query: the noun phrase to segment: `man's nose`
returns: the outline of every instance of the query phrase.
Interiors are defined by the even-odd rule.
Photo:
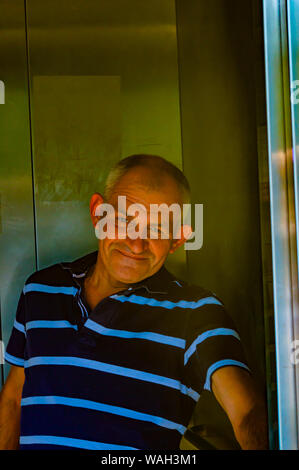
[[[134,254],[139,255],[146,251],[148,242],[147,243],[147,239],[144,239],[139,237],[135,239],[134,239],[127,237],[126,242],[127,245],[130,249],[133,255]]]

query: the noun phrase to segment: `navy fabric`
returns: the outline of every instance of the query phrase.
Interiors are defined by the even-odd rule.
[[[202,391],[211,389],[211,379],[213,372],[221,367],[232,365],[249,370],[236,328],[219,298],[213,293],[198,286],[193,286],[177,279],[163,267],[154,275],[104,299],[92,311],[82,296],[82,283],[89,268],[96,263],[97,250],[72,262],[59,263],[33,273],[26,281],[19,300],[13,329],[5,353],[6,362],[26,369],[21,405],[20,449],[57,449],[68,448],[91,449],[177,449]]]

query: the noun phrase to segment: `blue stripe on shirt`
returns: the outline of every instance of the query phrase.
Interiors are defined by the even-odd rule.
[[[181,300],[177,302],[167,301],[169,300],[164,300],[160,301],[153,298],[149,298],[140,296],[133,295],[127,296],[114,294],[109,297],[116,300],[123,302],[130,302],[136,304],[153,306],[154,307],[161,307],[167,309],[172,309],[177,307],[182,308],[186,308],[195,309],[205,305],[211,304],[222,305],[222,303],[214,297],[209,297],[203,298],[197,301],[191,301]]]
[[[13,326],[19,331],[25,334],[26,334],[25,332],[25,328],[23,324],[22,324],[16,320],[15,319],[14,324]]]
[[[75,296],[78,291],[78,289],[74,287],[54,286],[36,283],[30,283],[26,285],[25,285],[23,289],[23,293],[25,294],[29,292],[37,292],[55,294],[63,294]]]
[[[20,366],[24,366],[24,359],[14,356],[6,352],[5,353],[4,357],[6,361],[14,365]]]
[[[243,368],[244,368],[250,372],[250,369],[243,363],[239,361],[231,359],[226,359],[218,361],[210,366],[207,372],[206,379],[204,386],[205,391],[206,390],[211,391],[211,375],[218,369],[225,366],[237,366]]]
[[[105,372],[154,383],[179,390],[180,392],[189,396],[196,401],[199,399],[199,394],[195,391],[187,387],[177,380],[146,372],[102,362],[70,356],[61,357],[45,356],[41,356],[37,357],[33,357],[25,361],[25,368],[43,365],[63,365],[88,368],[100,371]]]
[[[185,353],[184,358],[184,365],[186,365],[189,359],[196,349],[196,346],[201,343],[205,340],[214,336],[220,336],[229,335],[233,336],[239,340],[240,340],[240,338],[238,334],[235,330],[227,328],[217,328],[215,329],[209,330],[199,335],[192,343],[188,349]]]
[[[137,448],[113,444],[99,442],[79,439],[65,437],[61,436],[39,435],[35,435],[31,436],[20,436],[20,445],[44,444],[62,446],[73,447],[91,450],[138,450]]]
[[[85,327],[97,332],[97,333],[109,336],[113,336],[130,339],[136,338],[137,339],[144,339],[160,343],[166,344],[184,349],[185,347],[185,340],[180,338],[173,337],[152,332],[134,332],[130,331],[113,329],[107,328],[97,323],[92,320],[88,319],[84,325]]]
[[[179,424],[161,417],[156,416],[121,407],[106,404],[88,400],[59,396],[36,396],[34,397],[29,397],[21,399],[21,406],[36,405],[56,405],[56,404],[74,407],[78,407],[100,411],[114,414],[138,420],[147,421],[166,428],[176,430],[183,435],[186,430],[185,426]]]
[[[26,323],[26,330],[28,331],[29,329],[36,328],[74,328],[72,329],[78,330],[78,326],[74,325],[69,322],[65,320],[56,320],[58,321],[52,320],[34,320],[36,321],[31,321]]]

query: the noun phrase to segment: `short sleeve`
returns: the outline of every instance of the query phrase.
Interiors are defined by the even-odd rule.
[[[193,311],[190,315],[186,333],[186,346],[184,356],[184,368],[186,381],[190,387],[200,394],[204,390],[211,391],[211,379],[212,375],[217,369],[227,366],[236,366],[245,369],[251,373],[241,342],[241,339],[233,321],[227,312],[222,303],[217,297],[210,296],[202,300],[202,305]]]
[[[15,318],[12,331],[6,349],[4,358],[6,362],[16,366],[24,367],[24,354],[26,341],[25,318],[25,296],[22,290],[22,292],[19,299]]]

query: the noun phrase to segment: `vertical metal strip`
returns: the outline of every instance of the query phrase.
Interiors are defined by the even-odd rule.
[[[34,170],[33,147],[33,141],[32,118],[31,96],[30,67],[29,42],[28,25],[28,17],[27,0],[24,0],[25,27],[26,54],[27,72],[27,84],[28,100],[29,122],[30,144],[31,161],[32,181],[33,212],[34,232],[35,261],[35,265],[36,271],[38,268],[38,249],[37,242],[38,244],[37,231],[36,205],[35,194],[35,185]]]
[[[180,127],[181,149],[182,171],[185,172],[184,152],[183,143],[183,128],[182,105],[182,99],[181,68],[180,50],[179,31],[179,26],[178,15],[179,17],[177,0],[175,0],[175,16],[176,38],[177,64],[178,78],[179,102],[179,111]],[[189,250],[185,250],[186,270],[188,277],[190,273],[189,268]]]
[[[290,118],[286,101],[289,95],[288,70],[286,61],[288,53],[287,48],[287,33],[284,0],[263,0],[266,85],[267,124],[269,169],[271,227],[273,270],[273,283],[277,379],[279,440],[280,449],[298,449],[297,428],[297,412],[295,368],[291,361],[291,345],[294,338],[293,321],[293,307],[292,256],[290,230],[290,199],[292,195],[292,183],[289,179],[289,160],[290,155],[288,144],[290,133]]]
[[[292,0],[287,3],[288,36],[289,46],[290,81],[291,95],[292,136],[293,165],[294,175],[295,204],[296,224],[297,228],[299,227],[299,167],[299,38],[298,34],[299,22],[299,0]],[[299,248],[299,232],[297,229],[297,248]],[[297,254],[299,255],[299,250],[297,249]],[[299,257],[298,258],[298,267],[299,265]]]
[[[294,194],[293,219],[293,231],[292,231],[294,250],[294,257],[296,260],[296,266],[294,262],[293,274],[294,282],[294,300],[293,304],[294,316],[293,320],[294,326],[294,333],[295,339],[299,340],[299,270],[299,213],[299,151],[299,39],[298,35],[299,21],[299,0],[292,0],[287,2],[288,47],[289,53],[289,71],[290,101],[292,132],[292,138],[291,147],[292,153],[291,168],[293,180]],[[299,415],[298,411],[299,397],[299,365],[295,359],[296,373],[297,397],[297,425],[299,430]]]

